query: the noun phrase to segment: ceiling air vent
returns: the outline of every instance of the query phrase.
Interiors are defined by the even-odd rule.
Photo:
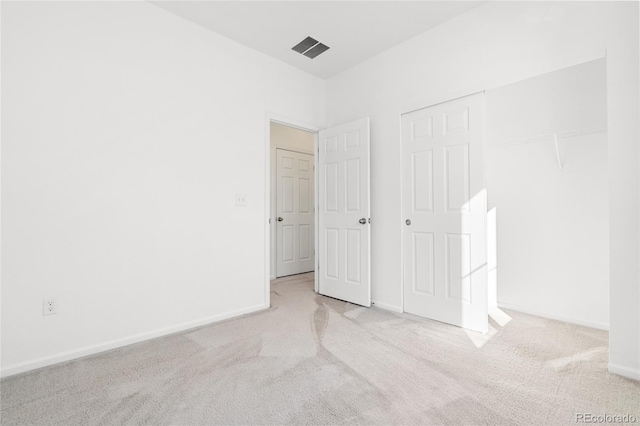
[[[329,47],[319,42],[311,37],[306,37],[303,41],[299,43],[291,49],[312,59],[329,49]]]

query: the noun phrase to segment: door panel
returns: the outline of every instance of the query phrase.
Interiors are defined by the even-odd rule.
[[[488,329],[487,306],[486,232],[486,193],[484,189],[482,169],[484,124],[483,109],[483,94],[480,93],[402,115],[402,187],[403,195],[403,273],[404,311],[478,331],[484,332]]]
[[[313,191],[314,187],[313,155],[305,154],[276,149],[277,162],[276,218],[276,247],[277,258],[276,265],[276,276],[278,277],[312,271],[314,267],[314,228],[315,224],[314,197]]]
[[[369,119],[365,118],[320,132],[318,165],[319,173],[319,244],[320,252],[318,277],[320,293],[332,297],[365,306],[370,306],[370,228],[369,139]]]
[[[413,273],[411,278],[413,281],[413,292],[423,293],[429,295],[434,295],[434,289],[435,273],[434,269],[435,259],[434,234],[427,232],[412,232],[413,255],[415,259],[420,259],[420,262],[413,262]]]

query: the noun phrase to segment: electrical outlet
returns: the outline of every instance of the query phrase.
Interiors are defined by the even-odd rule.
[[[236,199],[235,204],[237,206],[246,206],[246,196],[244,195],[236,195]]]
[[[57,302],[55,298],[47,298],[43,299],[43,314],[44,316],[48,315],[57,314],[58,310],[58,306]]]

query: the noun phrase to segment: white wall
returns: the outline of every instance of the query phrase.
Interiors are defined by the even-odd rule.
[[[504,307],[562,320],[605,329],[609,327],[609,220],[606,127],[606,60],[600,59],[538,76],[486,92],[486,132],[487,148],[485,168],[490,207],[498,207],[498,304]],[[559,133],[562,170],[558,163],[552,133]],[[574,132],[598,131],[590,134],[561,138]]]
[[[271,163],[271,241],[271,256],[270,279],[276,279],[276,263],[277,259],[276,244],[276,199],[277,183],[276,179],[277,165],[276,148],[289,149],[293,151],[306,153],[314,155],[315,134],[307,131],[275,122],[271,122],[270,127]]]
[[[559,170],[553,141],[547,141],[491,150],[487,153],[486,162],[487,186],[491,207],[497,207],[498,255],[498,306],[556,319],[603,329],[609,328],[609,241],[607,159],[607,145],[606,132],[565,139],[560,145],[563,158],[563,169]]]
[[[265,265],[269,188],[265,183],[268,131],[265,122],[268,112],[321,126],[324,120],[324,82],[144,2],[3,2],[2,7],[2,142],[2,370],[5,375],[238,314],[266,307],[265,283],[269,273]],[[42,317],[43,297],[58,297],[59,314]],[[235,194],[246,194],[247,207],[235,207]]]
[[[627,375],[640,374],[640,271],[638,266],[640,235],[640,210],[638,204],[640,196],[640,154],[638,150],[638,4],[629,2],[571,2],[555,3],[521,2],[487,2],[456,18],[375,57],[329,80],[327,87],[327,125],[333,125],[364,116],[371,116],[372,206],[372,293],[374,301],[398,308],[402,305],[401,276],[400,143],[400,113],[404,111],[480,90],[496,87],[607,55],[607,91],[610,174],[610,246],[611,326],[610,368]]]

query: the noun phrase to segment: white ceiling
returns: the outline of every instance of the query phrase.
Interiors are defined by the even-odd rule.
[[[331,77],[387,49],[434,27],[476,6],[480,1],[186,1],[150,1],[155,5],[270,56],[324,79]],[[290,49],[309,35],[331,48],[312,60]]]

